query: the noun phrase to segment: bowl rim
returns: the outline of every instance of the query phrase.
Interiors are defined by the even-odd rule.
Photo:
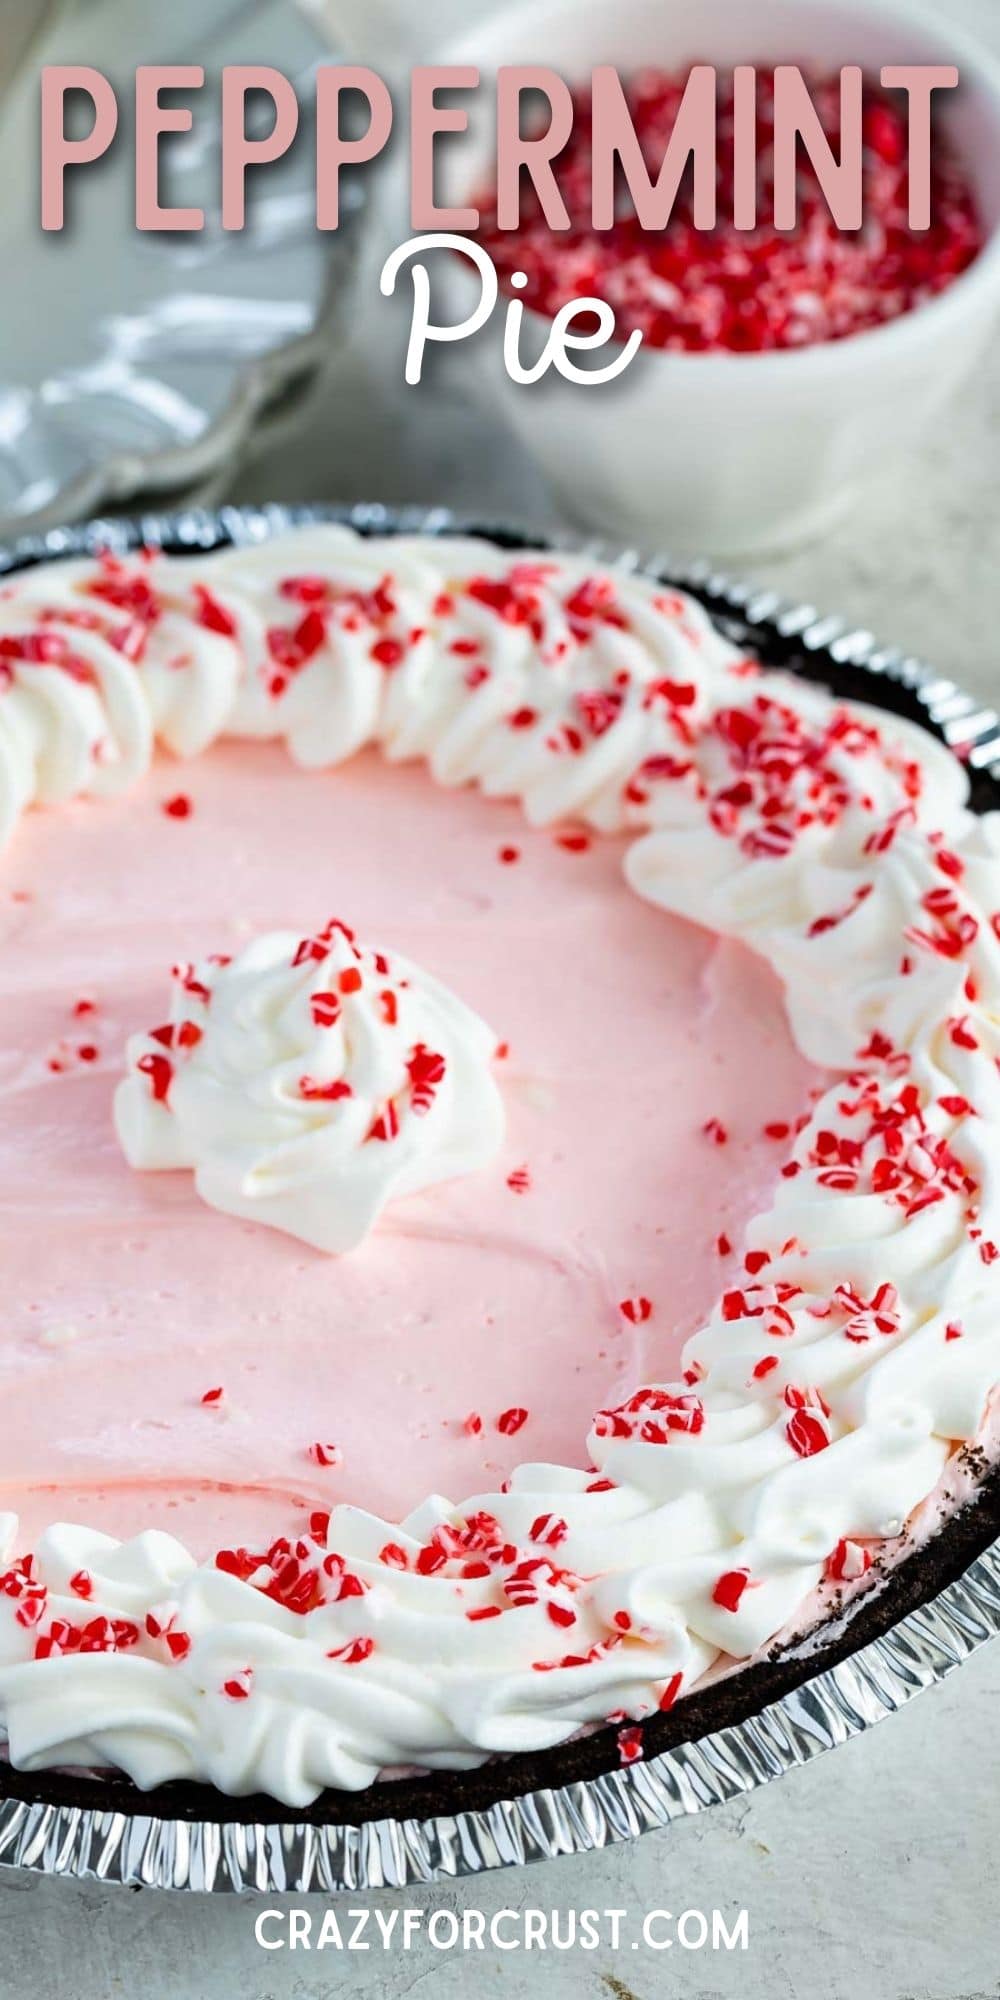
[[[838,339],[761,352],[665,350],[643,342],[644,367],[652,355],[662,370],[669,365],[693,378],[739,367],[752,368],[758,384],[795,370],[798,383],[822,375],[847,376],[871,361],[892,359],[893,351],[903,354],[966,320],[972,311],[992,300],[994,312],[1000,310],[1000,206],[981,248],[968,267],[940,293],[879,326],[861,330]],[[975,82],[988,98],[995,119],[997,147],[1000,151],[1000,58],[972,32],[960,27],[945,27],[921,0],[833,0],[837,12],[853,13],[868,23],[880,18],[892,25],[947,43],[959,71],[959,82]],[[538,34],[540,20],[571,21],[582,12],[607,12],[607,0],[516,0],[516,4],[449,38],[436,53],[449,62],[468,61],[481,68],[483,43],[489,49],[488,64],[500,63],[500,42],[514,43],[523,27],[529,47]],[[542,342],[553,319],[534,308],[523,307],[524,320]],[[797,0],[804,23],[826,11],[832,0]],[[624,338],[606,343],[610,355],[624,346]]]

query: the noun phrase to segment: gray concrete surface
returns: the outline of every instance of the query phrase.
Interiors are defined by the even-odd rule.
[[[374,1903],[384,1913],[400,1901],[422,1908],[624,1909],[622,1950],[466,1955],[435,1950],[425,1939],[409,1952],[262,1952],[254,1941],[254,1915],[281,1900],[180,1899],[14,1876],[0,1876],[0,1995],[93,1999],[141,1993],[145,2000],[311,2000],[349,1981],[355,1993],[438,2000],[546,1993],[595,2000],[646,2000],[676,1992],[697,2000],[781,2000],[984,2000],[1000,1991],[1000,1918],[998,1910],[1000,1652],[993,1648],[889,1722],[777,1785],[628,1848]],[[918,650],[986,697],[1000,698],[1000,362],[997,355],[955,409],[944,434],[890,474],[823,545],[755,566],[756,574],[869,624],[884,637]],[[376,314],[352,353],[335,364],[292,429],[233,482],[228,498],[377,498],[443,501],[485,514],[550,519],[544,493],[522,460],[470,402],[458,400],[450,371],[432,394],[400,387],[400,355],[378,334]],[[645,1910],[748,1910],[750,1951],[732,1955],[630,1948]],[[1000,52],[999,0],[950,0],[951,18],[985,32]]]

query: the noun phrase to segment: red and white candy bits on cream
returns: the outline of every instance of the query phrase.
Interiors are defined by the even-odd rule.
[[[7,602],[0,590],[0,842],[5,845],[24,806],[34,802],[53,805],[79,795],[106,796],[129,787],[149,764],[153,742],[150,713],[126,653],[97,636],[87,623],[49,625]]]
[[[331,526],[181,562],[153,553],[36,567],[0,591],[0,821],[142,777],[156,741],[207,763],[138,797],[24,818],[13,842],[0,1018],[12,1020],[0,1168],[12,1204],[29,1160],[45,1173],[44,1255],[31,1213],[7,1257],[8,1492],[31,1526],[7,1516],[0,1586],[0,1710],[19,1766],[117,1764],[144,1786],[186,1776],[303,1805],[329,1784],[358,1789],[397,1767],[465,1768],[495,1753],[543,1749],[613,1716],[637,1756],[643,1719],[782,1638],[810,1630],[949,1514],[996,1452],[1000,1338],[1000,815],[973,816],[962,764],[921,730],[748,661],[684,595],[624,567],[454,538],[364,538]],[[217,955],[179,967],[164,1024],[119,1050],[157,1005],[145,961],[207,918],[211,893],[247,919],[190,944]],[[64,910],[52,885],[62,820],[119,883],[114,909],[83,867]],[[314,915],[330,907],[357,910],[360,933],[399,941],[386,958]],[[126,1173],[110,1120],[117,1085],[119,1131],[135,1164],[193,1170],[207,1210],[184,1173]],[[794,1048],[774,1035],[770,973],[781,981]],[[78,983],[52,998],[68,962]]]
[[[498,1040],[481,1019],[430,976],[406,962],[360,947],[349,927],[334,919],[304,938],[276,932],[257,939],[238,955],[175,967],[170,1021],[128,1043],[128,1075],[115,1094],[115,1123],[129,1164],[140,1169],[193,1168],[197,1193],[210,1206],[284,1231],[326,1252],[343,1253],[364,1240],[386,1202],[485,1166],[502,1144],[503,1106],[491,1068]]]

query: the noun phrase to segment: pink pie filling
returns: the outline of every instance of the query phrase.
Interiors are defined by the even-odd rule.
[[[24,1546],[52,1519],[80,1520],[121,1535],[160,1525],[203,1556],[225,1542],[255,1545],[303,1524],[303,1511],[346,1499],[396,1517],[434,1490],[457,1498],[491,1487],[524,1458],[582,1463],[591,1413],[639,1381],[674,1376],[681,1344],[735,1268],[742,1225],[765,1203],[784,1154],[762,1128],[802,1111],[816,1075],[792,1048],[773,975],[746,952],[643,905],[621,881],[622,842],[593,838],[581,850],[525,826],[517,809],[439,790],[422,769],[393,770],[367,754],[336,774],[303,775],[277,747],[230,746],[183,774],[162,764],[132,799],[31,815],[4,861],[0,906],[0,1235],[3,1277],[0,1348],[5,1463],[0,1505],[22,1515]],[[111,1102],[127,1035],[166,1016],[171,961],[234,948],[257,930],[311,927],[337,913],[368,943],[405,953],[481,1012],[510,1050],[501,1067],[508,1126],[502,1155],[482,1173],[392,1205],[361,1249],[339,1260],[204,1207],[188,1174],[137,1174],[127,1167],[112,1129]],[[182,783],[190,815],[163,810]],[[317,1463],[316,1444],[338,1446],[339,1464]],[[702,1129],[714,1119],[726,1130],[722,1145]]]

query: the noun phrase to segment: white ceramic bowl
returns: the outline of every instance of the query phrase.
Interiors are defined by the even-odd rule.
[[[681,68],[693,61],[798,61],[835,69],[851,61],[875,72],[886,62],[957,63],[961,88],[937,99],[944,123],[973,180],[989,240],[975,263],[939,298],[889,324],[836,343],[769,354],[691,355],[643,349],[617,382],[585,389],[550,374],[535,386],[517,386],[505,375],[500,350],[502,303],[488,328],[468,343],[483,393],[499,407],[544,471],[569,516],[586,525],[678,551],[743,554],[794,544],[816,535],[847,510],[860,489],[892,468],[920,431],[946,419],[947,400],[983,354],[1000,307],[1000,65],[941,18],[939,23],[904,0],[661,0],[526,0],[433,51],[436,61],[477,63],[485,84],[501,64],[532,61],[579,81],[599,62],[613,62],[624,72],[645,65]],[[462,164],[443,177],[449,200],[474,196],[491,159],[492,123],[481,110],[451,157]],[[479,282],[463,263],[439,255],[433,274],[456,320],[471,310]],[[532,312],[525,316],[525,353],[539,353],[548,323]],[[438,349],[449,367],[458,349]]]

